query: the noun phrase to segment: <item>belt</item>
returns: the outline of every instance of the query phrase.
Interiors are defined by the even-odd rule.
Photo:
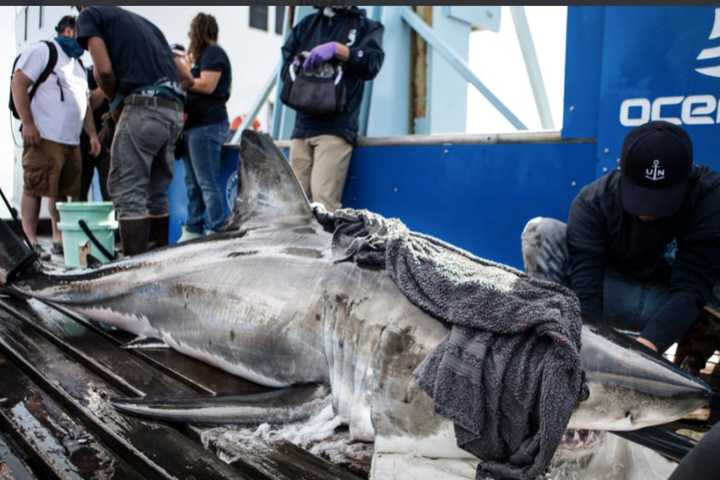
[[[125,105],[158,107],[172,109],[178,112],[183,112],[184,107],[180,102],[156,96],[151,96],[131,95],[126,97],[124,101]]]

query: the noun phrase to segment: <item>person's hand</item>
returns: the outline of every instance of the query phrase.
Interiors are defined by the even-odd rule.
[[[319,64],[331,60],[336,55],[336,42],[328,42],[314,47],[306,58],[303,64],[303,69],[308,70],[315,68]]]
[[[657,346],[652,342],[642,337],[637,337],[636,340],[640,343],[644,345],[654,351],[657,352],[658,350]]]
[[[102,151],[102,147],[100,142],[98,138],[98,136],[94,136],[90,137],[90,155],[93,157],[98,157]]]
[[[40,144],[41,138],[39,131],[34,123],[31,123],[22,125],[22,130],[23,144],[26,146],[35,146]]]

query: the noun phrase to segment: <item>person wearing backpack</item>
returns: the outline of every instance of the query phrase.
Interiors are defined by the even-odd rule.
[[[31,244],[42,257],[47,258],[37,241],[37,228],[42,197],[49,197],[54,246],[60,244],[62,238],[57,226],[59,216],[54,201],[70,198],[78,199],[80,195],[80,175],[81,165],[79,143],[82,129],[88,134],[93,155],[99,154],[100,146],[87,100],[88,92],[85,70],[80,59],[83,51],[75,40],[75,17],[65,15],[56,26],[57,35],[53,40],[36,43],[20,54],[15,62],[11,82],[11,111],[21,122],[21,131],[23,139],[23,192],[21,202],[22,227]]]
[[[291,165],[309,199],[323,204],[330,212],[339,209],[353,147],[357,140],[359,115],[365,81],[373,79],[380,71],[384,58],[382,46],[383,25],[366,17],[365,11],[354,6],[350,7],[333,6],[329,7],[317,7],[317,12],[304,18],[292,29],[282,49],[283,61],[283,101],[297,111],[290,152]],[[302,91],[314,89],[327,71],[332,73],[331,81],[323,87],[323,91]],[[301,79],[304,73],[316,76],[301,85],[293,79]],[[295,84],[293,92],[289,87],[291,82]],[[330,104],[321,106],[330,97]]]

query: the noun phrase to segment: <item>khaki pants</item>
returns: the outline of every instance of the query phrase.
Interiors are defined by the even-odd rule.
[[[340,207],[345,181],[349,167],[353,146],[340,137],[332,135],[321,135],[304,139],[292,139],[290,157],[292,167],[305,192],[311,201],[322,203],[331,212]]]
[[[24,192],[31,196],[39,197],[62,198],[71,197],[78,200],[80,193],[81,159],[79,146],[61,144],[42,138],[38,146],[28,146],[24,147],[22,159],[24,183]]]

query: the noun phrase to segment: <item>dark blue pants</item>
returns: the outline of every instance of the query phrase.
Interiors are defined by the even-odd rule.
[[[669,296],[669,284],[653,282],[643,282],[620,273],[610,268],[606,268],[604,280],[603,297],[603,318],[613,327],[624,330],[639,332],[663,305]],[[522,234],[522,247],[526,273],[531,275],[560,283],[569,286],[569,256],[566,243],[566,225],[562,222],[554,219],[538,217],[528,222]]]
[[[226,220],[227,212],[225,196],[223,191],[218,184],[218,180],[222,163],[221,151],[228,134],[228,122],[224,122],[191,128],[185,131],[188,153],[184,158],[186,186],[188,199],[186,229],[195,233],[203,233],[205,229],[217,232]]]

